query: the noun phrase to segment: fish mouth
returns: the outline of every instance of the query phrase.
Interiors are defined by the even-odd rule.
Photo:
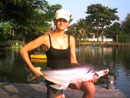
[[[109,72],[109,68],[108,68],[104,71],[104,75],[108,74]]]
[[[107,75],[109,73],[109,69],[107,67],[107,69],[97,72],[94,74],[94,77],[98,78],[102,76]]]

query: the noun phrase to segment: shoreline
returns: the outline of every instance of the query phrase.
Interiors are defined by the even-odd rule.
[[[106,46],[130,46],[130,43],[123,43],[109,42],[77,42],[76,46],[83,46],[90,45],[94,45],[97,44],[95,45]]]

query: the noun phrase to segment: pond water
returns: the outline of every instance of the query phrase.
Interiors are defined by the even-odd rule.
[[[115,76],[115,80],[114,83],[116,89],[120,89],[125,95],[128,98],[130,98],[130,58],[130,47],[98,47],[94,48],[89,46],[82,46],[84,47],[77,48],[77,58],[79,63],[85,63],[103,66],[109,67],[110,69],[110,74]],[[24,67],[26,66],[25,62],[22,59],[19,53],[19,49],[15,48],[16,49],[9,48],[5,48],[7,49],[0,49],[0,82],[13,83],[40,83],[44,80],[40,77],[30,82],[28,82],[26,78],[29,73],[29,72],[26,71]],[[98,85],[106,85],[107,76],[102,78],[95,84]],[[44,68],[46,66],[46,62],[34,62],[32,63],[36,66],[40,66]]]

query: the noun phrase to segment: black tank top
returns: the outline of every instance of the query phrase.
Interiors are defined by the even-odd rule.
[[[66,49],[56,49],[52,47],[51,37],[49,34],[50,47],[46,53],[47,59],[47,68],[52,69],[60,69],[70,67],[70,37],[68,34],[68,48]]]

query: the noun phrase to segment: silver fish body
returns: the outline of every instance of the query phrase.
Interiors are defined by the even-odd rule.
[[[78,66],[70,68],[54,70],[42,70],[41,72],[43,73],[43,77],[47,80],[52,82],[57,85],[50,85],[53,87],[57,89],[66,89],[70,83],[74,83],[86,81],[89,81],[97,78],[97,79],[105,75],[109,72],[109,69],[108,68],[104,68],[96,67],[95,66],[86,64],[84,65],[79,64]]]

